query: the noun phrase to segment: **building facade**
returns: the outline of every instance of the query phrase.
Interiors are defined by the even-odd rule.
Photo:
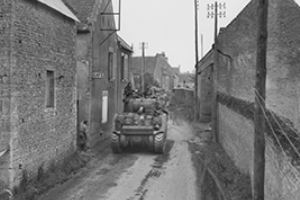
[[[271,199],[294,200],[299,199],[300,193],[300,170],[299,119],[299,89],[300,71],[299,60],[300,52],[299,48],[300,42],[299,32],[300,8],[294,0],[270,0],[269,7],[267,65],[266,94],[266,108],[265,112],[266,124],[266,160],[265,199]],[[257,0],[252,0],[244,9],[219,35],[219,48],[218,84],[219,122],[219,141],[241,171],[252,176],[253,172],[253,157],[254,123],[253,119],[255,92],[256,38],[257,22],[255,18],[257,9]],[[199,65],[198,71],[208,66],[213,66],[213,58],[204,58]],[[200,79],[208,79],[212,74],[207,67]],[[202,95],[210,91],[202,81],[200,85]],[[206,104],[202,96],[200,104]],[[211,54],[206,57],[214,56]]]
[[[141,75],[144,71],[145,77],[150,76],[153,81],[161,87],[167,91],[169,91],[173,89],[175,84],[174,83],[175,80],[178,80],[178,74],[173,69],[169,63],[167,58],[164,52],[160,53],[158,53],[154,56],[145,56],[145,58],[141,57],[142,56],[134,57],[132,59],[132,65],[131,70],[133,74],[134,78],[134,82],[137,89],[139,89],[141,84]],[[143,71],[144,61],[145,63],[145,68]]]
[[[0,44],[0,133],[0,188],[11,188],[18,185],[21,180],[22,174],[26,171],[30,177],[34,177],[40,168],[46,169],[50,164],[59,162],[71,155],[76,150],[75,141],[76,137],[75,74],[76,70],[75,55],[75,23],[78,19],[73,14],[60,0],[54,2],[45,0],[41,1],[18,0],[12,1],[0,0],[1,25]]]
[[[117,30],[116,24],[113,15],[104,15],[103,13],[113,13],[113,6],[111,0],[88,0],[84,1],[72,0],[66,0],[68,7],[69,5],[81,21],[77,26],[77,46],[76,50],[77,58],[77,83],[78,93],[77,97],[78,113],[78,124],[84,120],[88,121],[89,127],[88,137],[91,145],[95,144],[99,141],[109,136],[109,131],[112,127],[112,122],[114,115],[118,112],[122,105],[122,89],[129,79],[127,70],[131,52],[130,47],[116,34]]]

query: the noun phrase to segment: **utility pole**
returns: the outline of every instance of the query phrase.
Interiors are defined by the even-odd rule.
[[[194,0],[195,18],[195,71],[194,88],[194,107],[195,105],[194,111],[195,109],[194,118],[196,120],[198,120],[199,113],[198,88],[198,69],[197,65],[199,60],[198,39],[198,12],[199,0]]]
[[[219,138],[218,121],[219,121],[218,110],[218,70],[219,66],[218,47],[218,18],[221,17],[226,17],[226,12],[224,11],[220,11],[219,13],[219,10],[224,9],[226,9],[226,3],[218,3],[216,0],[214,4],[208,4],[208,18],[210,17],[214,18],[214,55],[213,76],[213,88],[212,95],[213,95],[212,99],[213,99],[212,107],[211,112],[212,110],[212,129],[214,134],[214,138],[215,142],[218,142]]]
[[[201,60],[203,57],[203,51],[204,47],[203,38],[203,34],[201,34]]]
[[[144,42],[141,43],[142,55],[142,60],[143,60],[141,71],[141,90],[142,94],[144,94],[145,86],[145,82],[144,78],[145,74],[145,55],[146,43]]]
[[[253,189],[253,200],[264,200],[264,189],[265,167],[265,119],[263,114],[265,107],[266,85],[266,76],[267,70],[266,66],[267,54],[267,44],[268,32],[267,28],[268,16],[268,0],[259,0],[257,9],[258,23],[257,37],[256,70],[255,95],[255,106],[254,121],[255,125],[254,144],[254,173],[253,182],[254,180]]]

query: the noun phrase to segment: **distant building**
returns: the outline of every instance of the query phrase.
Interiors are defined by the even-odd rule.
[[[141,74],[143,73],[142,69],[143,65],[144,62],[142,57],[132,57],[132,64],[130,70],[131,71],[134,83],[134,87],[137,89],[141,89]],[[159,79],[161,78],[157,78],[160,76],[154,75],[156,64],[156,57],[152,56],[146,56],[145,59],[145,74],[150,74],[157,83],[160,84]]]
[[[180,87],[189,88],[193,88],[194,86],[194,74],[189,72],[183,72],[185,73],[180,73],[179,78],[179,85]]]
[[[24,171],[28,173],[30,179],[36,176],[39,168],[47,169],[50,164],[59,162],[71,155],[76,149],[75,143],[76,133],[76,109],[75,96],[76,92],[75,81],[76,64],[75,55],[75,21],[79,21],[61,0],[44,0],[30,1],[26,0],[12,1],[0,0],[0,25],[1,29],[0,40],[0,133],[0,192],[5,188],[11,188],[19,185]]]
[[[172,69],[171,65],[169,64],[168,59],[165,54],[164,52],[159,54],[159,53],[154,56],[146,56],[144,61],[143,57],[133,57],[132,60],[132,68],[131,70],[133,74],[134,78],[134,82],[136,87],[139,88],[141,87],[141,75],[143,71],[142,70],[145,61],[145,74],[146,74],[150,75],[157,84],[162,88],[166,90],[171,90],[174,86],[174,73],[176,74]]]

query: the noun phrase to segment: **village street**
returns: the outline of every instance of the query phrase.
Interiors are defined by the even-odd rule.
[[[130,152],[119,154],[113,154],[109,147],[109,142],[107,142],[105,149],[98,155],[80,172],[71,179],[62,185],[57,186],[38,199],[43,200],[111,200],[138,200],[142,199],[147,200],[155,199],[168,200],[181,200],[185,199],[192,200],[196,200],[198,195],[196,183],[196,173],[191,158],[191,154],[188,147],[188,141],[191,141],[194,137],[191,127],[185,122],[175,123],[169,122],[167,150],[164,155],[157,155],[150,153]]]
[[[180,1],[114,0],[0,0],[0,200],[206,200],[300,200],[300,7],[300,0]]]

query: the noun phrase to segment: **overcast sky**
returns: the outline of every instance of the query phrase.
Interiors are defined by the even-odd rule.
[[[164,51],[169,59],[169,63],[174,67],[181,66],[181,71],[184,72],[193,70],[195,62],[194,29],[194,0],[121,0],[122,4],[121,19],[121,31],[119,32],[120,36],[126,40],[130,44],[134,44],[134,56],[139,56],[141,53],[140,43],[144,41],[147,43],[146,55],[150,56]],[[212,0],[199,0],[199,59],[201,56],[201,52],[200,35],[203,34],[204,43],[203,47],[204,51],[204,55],[210,49],[213,42],[213,19],[207,19],[207,4],[215,2]],[[225,26],[236,17],[236,16],[251,0],[224,0],[218,2],[226,2],[226,18],[220,18],[219,23],[221,27]],[[300,0],[294,0],[296,1],[300,3]]]

